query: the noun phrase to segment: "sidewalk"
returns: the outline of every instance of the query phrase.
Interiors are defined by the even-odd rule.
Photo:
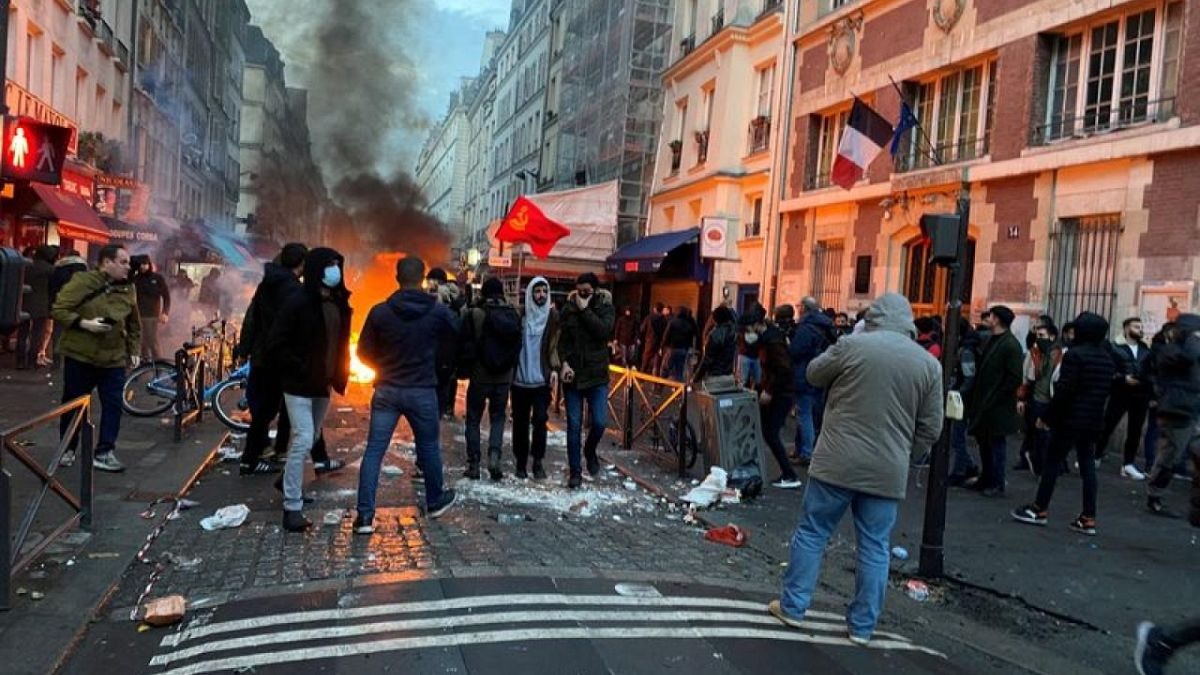
[[[73,530],[56,541],[32,565],[12,580],[12,610],[0,613],[0,658],[9,673],[44,673],[50,671],[87,624],[150,534],[171,511],[166,504],[147,509],[155,499],[176,497],[225,437],[225,430],[216,419],[208,416],[202,425],[192,427],[179,445],[172,441],[172,427],[158,418],[141,419],[124,416],[116,453],[128,468],[123,474],[94,473],[94,511],[92,531]],[[0,358],[0,429],[6,429],[58,406],[62,384],[56,371],[12,371],[11,354]],[[10,456],[0,460],[12,477],[13,499],[10,527],[15,531],[32,496],[40,489],[40,480]],[[69,509],[53,492],[46,496],[27,541],[34,542],[71,514]],[[57,424],[27,434],[24,449],[46,465],[57,444]],[[78,490],[79,466],[61,470],[57,477],[73,492]],[[98,408],[92,417],[98,424]]]
[[[950,490],[945,538],[945,563],[949,580],[935,585],[932,600],[920,604],[898,592],[904,581],[917,574],[928,469],[912,469],[907,500],[903,502],[891,545],[907,548],[908,561],[893,560],[892,592],[885,614],[902,613],[959,639],[1013,662],[1033,665],[1028,649],[1037,646],[1050,652],[1037,658],[1041,672],[1123,672],[1128,670],[1137,622],[1148,619],[1162,624],[1195,615],[1200,583],[1194,571],[1200,546],[1200,533],[1182,520],[1161,520],[1144,512],[1143,484],[1116,477],[1117,467],[1109,464],[1100,469],[1099,536],[1087,538],[1066,528],[1080,504],[1080,486],[1076,475],[1064,477],[1055,496],[1049,525],[1041,529],[1012,522],[1008,511],[1031,498],[1037,484],[1029,472],[1011,472],[1007,499],[989,499],[965,490]],[[801,510],[803,490],[785,491],[768,487],[760,499],[701,512],[699,516],[717,526],[733,522],[750,530],[750,546],[781,563],[788,560],[788,545]],[[674,498],[686,493],[692,483],[678,479],[674,457],[643,442],[630,451],[620,449],[611,433],[601,453],[623,470]],[[831,541],[823,582],[848,596],[853,578],[854,535],[849,517]],[[1188,484],[1176,480],[1170,500],[1175,508],[1185,508]],[[1177,672],[1200,672],[1200,658],[1193,654],[1176,667]],[[767,466],[767,482],[778,474],[778,467]],[[690,479],[702,478],[699,463],[691,472]]]

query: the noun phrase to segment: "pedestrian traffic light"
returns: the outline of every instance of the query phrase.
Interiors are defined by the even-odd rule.
[[[28,318],[28,314],[22,312],[22,298],[27,289],[24,283],[25,266],[29,263],[17,250],[9,248],[0,248],[0,331],[6,331],[18,325]]]
[[[28,117],[6,116],[4,120],[3,145],[2,177],[7,180],[29,181],[57,185],[61,180],[61,173],[72,131],[68,128],[40,122]]]
[[[930,261],[939,265],[948,266],[958,262],[959,249],[960,223],[959,216],[952,214],[926,214],[921,217],[920,222],[922,234],[929,243]]]

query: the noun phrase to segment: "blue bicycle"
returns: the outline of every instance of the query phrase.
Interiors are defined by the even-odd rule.
[[[122,406],[125,412],[138,417],[151,417],[163,414],[176,403],[179,374],[173,362],[161,360],[144,364],[131,371],[125,382],[122,393]],[[231,372],[222,380],[205,389],[201,397],[206,406],[210,406],[220,421],[233,430],[244,431],[249,428],[249,417],[246,387],[250,366],[248,361]]]

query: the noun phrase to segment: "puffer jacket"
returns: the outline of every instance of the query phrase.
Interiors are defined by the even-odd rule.
[[[793,364],[796,393],[803,394],[811,393],[817,389],[807,381],[806,372],[809,363],[833,344],[835,335],[833,322],[825,314],[818,312],[806,312],[797,326],[794,335],[789,344],[789,353]]]
[[[574,382],[567,384],[583,390],[609,383],[608,369],[610,356],[609,342],[615,322],[615,310],[610,292],[604,289],[596,289],[586,309],[580,309],[576,303],[576,291],[570,294],[560,313],[560,332],[558,346],[558,364],[566,363],[575,373]]]
[[[1105,342],[1109,327],[1108,322],[1096,313],[1084,312],[1075,319],[1075,342],[1062,358],[1058,379],[1054,386],[1054,393],[1043,421],[1051,428],[1069,431],[1083,431],[1100,428],[1103,424],[1105,409],[1116,367],[1110,350]]]
[[[131,283],[115,283],[101,270],[76,273],[58,293],[51,312],[53,319],[64,326],[59,352],[64,356],[95,366],[105,368],[125,367],[131,355],[139,354],[140,348],[141,325],[136,305],[135,291]],[[114,330],[104,333],[90,333],[79,326],[81,319],[107,319]]]
[[[1175,342],[1162,345],[1154,360],[1156,375],[1154,382],[1158,401],[1156,413],[1163,426],[1182,427],[1197,424],[1200,420],[1200,314],[1181,314],[1175,323],[1179,337]]]
[[[50,284],[54,269],[53,265],[41,257],[35,256],[31,264],[25,269],[25,283],[29,288],[23,299],[23,310],[29,314],[31,319],[39,320],[49,318],[51,309],[50,292]]]

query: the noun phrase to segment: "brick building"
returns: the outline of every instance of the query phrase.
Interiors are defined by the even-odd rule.
[[[947,294],[945,272],[929,265],[918,219],[925,212],[952,212],[961,181],[969,182],[971,209],[969,254],[975,265],[966,293],[974,316],[989,304],[1005,303],[1026,316],[1046,310],[1061,322],[1088,308],[1116,321],[1139,314],[1156,326],[1173,310],[1195,307],[1200,254],[1200,2],[1174,0],[823,0],[789,2],[791,94],[787,148],[771,211],[779,225],[766,296],[782,304],[812,293],[828,306],[857,309],[885,290],[906,293],[919,314],[941,313]],[[850,191],[828,184],[837,142],[855,94],[894,122],[898,117],[902,91],[925,130],[908,136],[894,159],[883,153]]]

